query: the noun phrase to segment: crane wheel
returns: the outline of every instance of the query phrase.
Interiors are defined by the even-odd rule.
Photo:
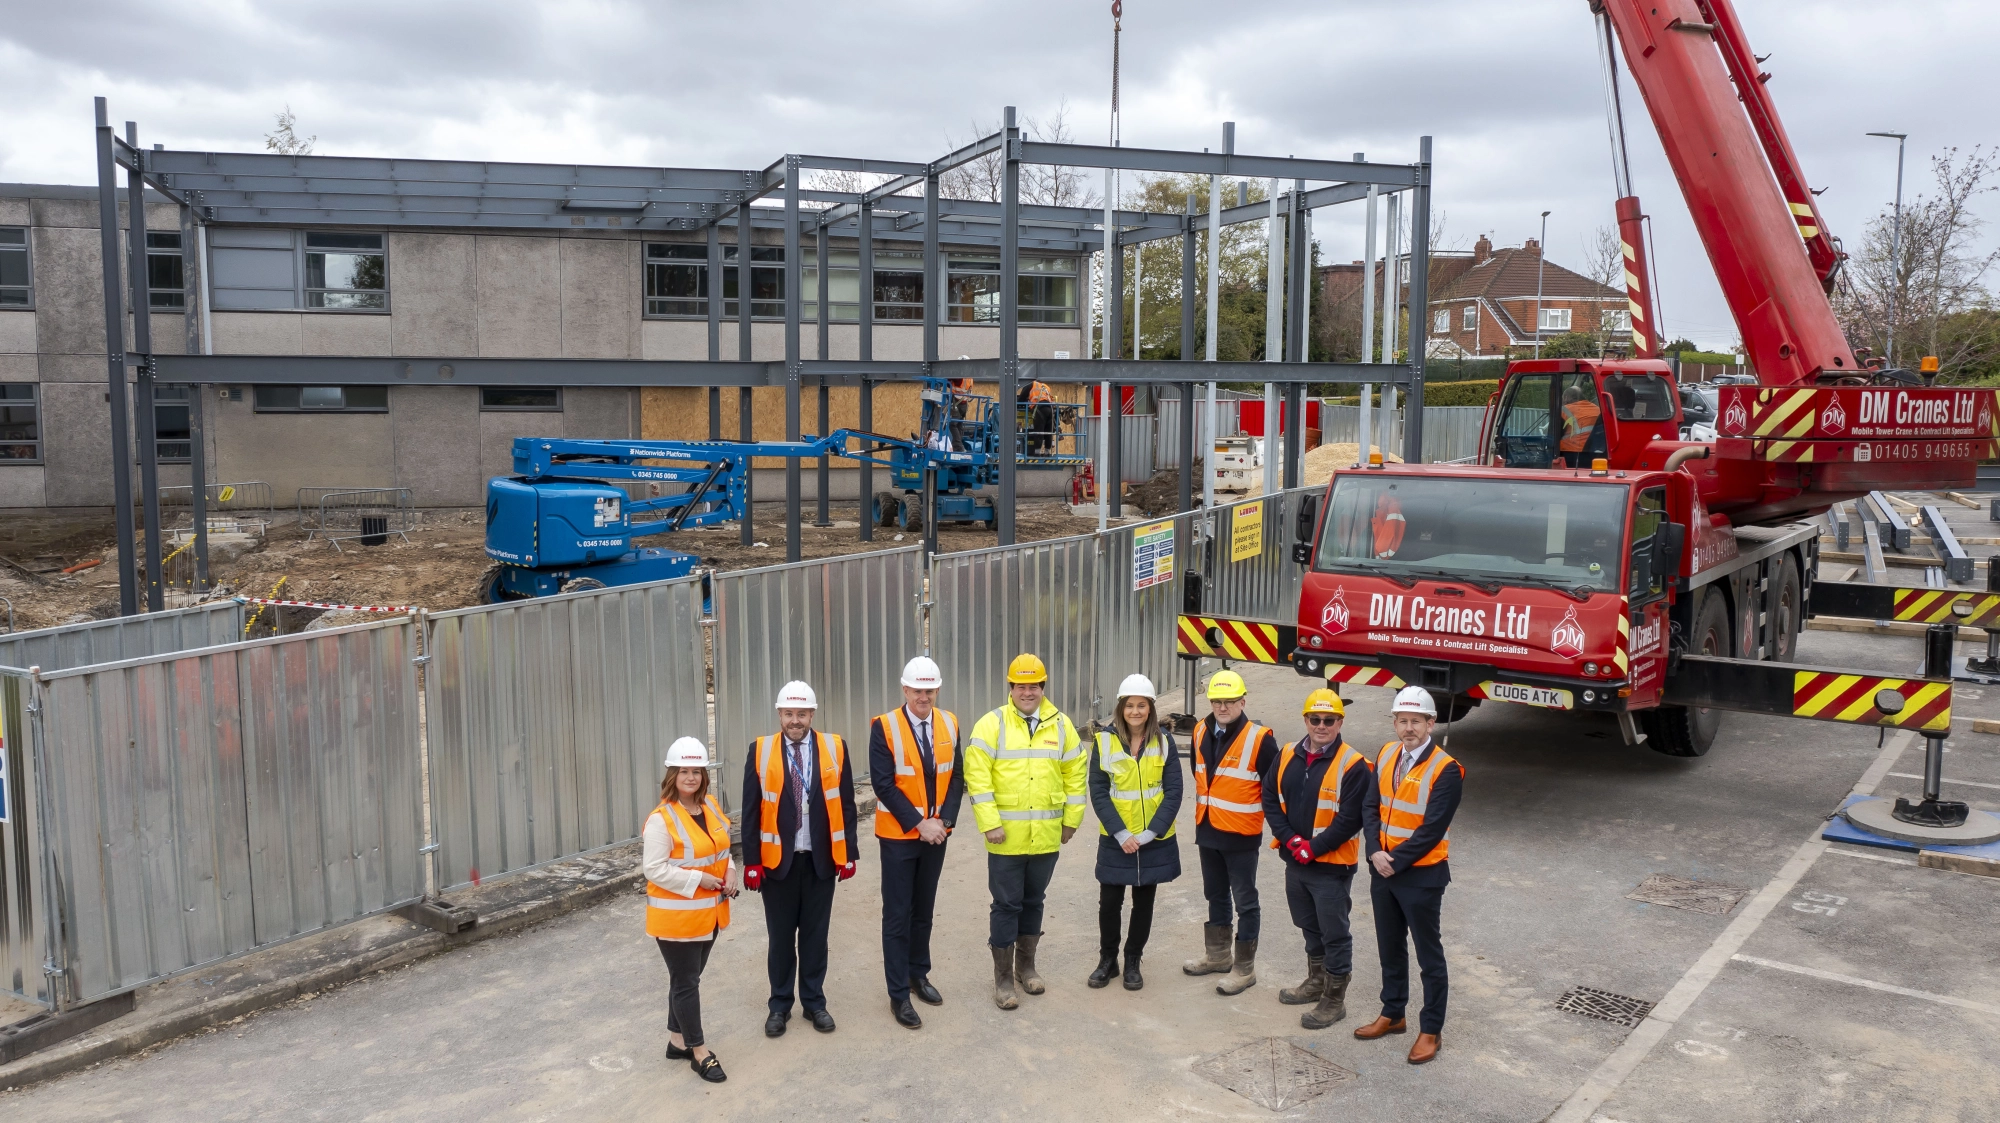
[[[900,504],[899,497],[892,491],[877,492],[873,498],[872,516],[876,526],[886,528],[895,524]]]
[[[502,567],[499,563],[493,563],[483,569],[473,583],[470,604],[475,606],[500,603],[503,598],[499,592],[499,579]]]
[[[1767,659],[1776,662],[1791,662],[1796,659],[1800,631],[1803,625],[1801,608],[1803,599],[1802,584],[1798,563],[1792,555],[1788,554],[1782,559],[1777,576],[1776,610],[1770,623],[1770,642],[1767,646]]]
[[[897,524],[904,531],[913,533],[922,531],[924,526],[923,517],[923,510],[919,504],[906,500],[899,505]]]
[[[597,579],[586,577],[576,577],[560,585],[559,592],[563,594],[603,589],[607,587],[605,583]]]
[[[1648,746],[1665,755],[1688,758],[1704,756],[1713,745],[1722,717],[1722,710],[1696,707],[1664,706],[1638,715]],[[1736,649],[1731,638],[1729,616],[1723,597],[1713,588],[1704,590],[1700,605],[1694,613],[1695,625],[1690,636],[1688,650],[1697,654],[1726,657],[1734,654]]]

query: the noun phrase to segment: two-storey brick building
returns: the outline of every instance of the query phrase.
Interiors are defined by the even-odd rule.
[[[1627,293],[1543,258],[1540,244],[1529,238],[1522,247],[1494,248],[1488,237],[1480,236],[1470,256],[1434,256],[1434,291],[1426,315],[1427,354],[1443,357],[1512,357],[1532,353],[1536,342],[1573,332],[1595,336],[1609,351],[1622,351],[1630,346],[1630,325]]]

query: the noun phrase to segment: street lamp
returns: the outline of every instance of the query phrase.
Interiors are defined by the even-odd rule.
[[[1546,258],[1546,224],[1550,211],[1544,210],[1541,214],[1540,240],[1538,244],[1536,315],[1535,319],[1534,356],[1539,359],[1542,337],[1543,273],[1543,264]]]
[[[1890,280],[1889,311],[1885,347],[1888,366],[1892,368],[1896,366],[1894,350],[1894,333],[1898,307],[1897,301],[1900,284],[1900,214],[1906,134],[1890,132],[1869,132],[1868,136],[1896,139],[1898,143],[1898,160],[1892,236],[1892,268]]]

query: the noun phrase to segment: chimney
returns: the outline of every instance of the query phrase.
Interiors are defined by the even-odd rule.
[[[1486,262],[1492,255],[1492,244],[1488,236],[1482,234],[1475,243],[1473,250],[1473,264],[1477,265]]]
[[[1526,239],[1523,246],[1524,252],[1532,257],[1539,257],[1541,254],[1541,247],[1538,239]]]

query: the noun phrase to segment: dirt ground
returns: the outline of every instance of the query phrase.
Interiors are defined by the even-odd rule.
[[[239,558],[212,553],[211,579],[220,592],[348,604],[417,606],[437,611],[474,604],[475,586],[490,562],[483,553],[483,523],[477,510],[425,510],[408,544],[392,536],[387,544],[368,548],[347,540],[339,551],[321,540],[309,541],[292,516],[283,513]],[[59,570],[89,559],[115,559],[114,532],[109,516],[10,517],[0,536],[0,597],[12,602],[17,631],[117,615],[119,589],[114,562],[64,576]],[[696,553],[705,565],[728,571],[783,563],[785,546],[781,507],[766,504],[756,512],[756,545],[743,546],[736,524],[647,538],[642,541]],[[877,527],[872,543],[858,540],[858,507],[836,504],[829,511],[834,528],[813,528],[808,505],[801,552],[808,559],[879,550],[919,542],[922,535]],[[1096,520],[1071,515],[1063,504],[1052,500],[1023,503],[1016,515],[1017,540],[1041,540],[1093,532]],[[991,531],[947,527],[940,531],[940,549],[948,553],[996,544]],[[319,614],[311,611],[286,612],[277,621],[280,631],[296,630]],[[188,576],[177,561],[168,567],[171,603]]]

